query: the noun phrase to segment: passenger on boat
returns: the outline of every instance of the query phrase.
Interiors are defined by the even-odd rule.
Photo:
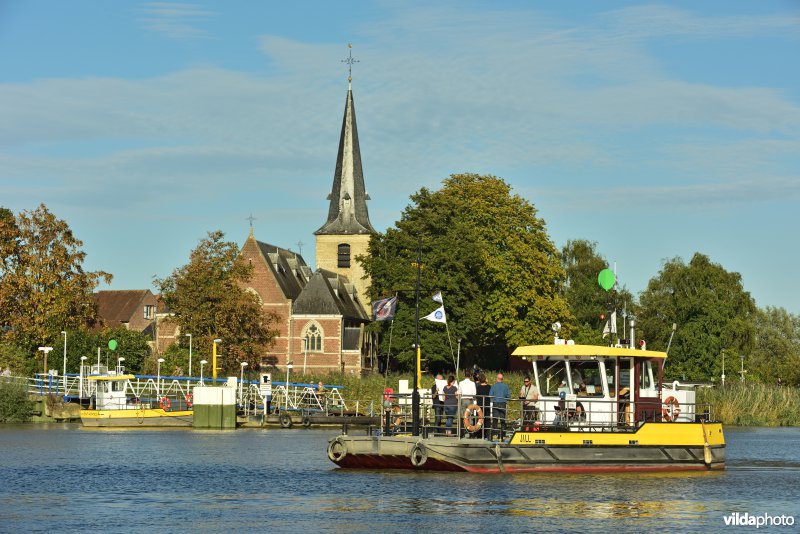
[[[554,426],[558,426],[562,424],[566,424],[566,391],[559,391],[559,400],[556,406],[554,407],[555,415],[553,422]]]
[[[490,393],[492,400],[492,429],[501,428],[501,434],[505,431],[505,424],[507,401],[511,396],[508,386],[504,381],[504,374],[498,373],[496,377],[496,382],[491,386]]]
[[[323,382],[319,381],[316,392],[316,396],[320,405],[324,407],[326,402],[326,393]]]
[[[490,413],[491,399],[490,393],[491,391],[491,387],[488,383],[484,373],[479,373],[477,378],[476,393],[477,404],[480,406],[484,421],[480,431],[480,435],[483,439],[488,435],[487,424]]]
[[[443,389],[445,397],[444,400],[444,407],[446,419],[446,431],[447,435],[452,435],[453,418],[455,417],[458,406],[458,389],[455,384],[455,377],[452,375],[448,375],[447,384]]]
[[[523,418],[523,422],[528,421],[536,421],[538,418],[539,407],[538,402],[539,395],[538,390],[531,382],[530,376],[526,375],[523,381],[523,385],[520,391],[519,397],[522,401]]]
[[[443,390],[447,383],[444,379],[442,374],[440,373],[436,375],[435,381],[431,389],[432,403],[434,409],[435,421],[435,425],[438,429],[441,425],[442,420],[444,413],[444,394]]]

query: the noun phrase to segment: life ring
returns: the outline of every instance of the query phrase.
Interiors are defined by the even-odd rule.
[[[347,447],[344,441],[339,437],[338,437],[330,441],[327,451],[328,456],[331,461],[337,463],[344,459],[347,454]]]
[[[413,466],[418,467],[422,466],[426,463],[427,459],[427,449],[423,444],[418,442],[414,446],[411,451],[410,456],[410,460]]]
[[[160,399],[159,404],[160,408],[165,411],[169,411],[171,407],[171,402],[169,398],[165,396]]]
[[[664,400],[664,405],[662,408],[662,418],[668,422],[677,420],[677,419],[680,414],[680,406],[678,401],[674,396],[670,396]]]
[[[288,413],[284,413],[279,416],[279,422],[281,427],[284,428],[290,428],[293,426],[293,422],[291,417]]]
[[[185,396],[185,399],[187,407],[188,408],[192,408],[193,404],[193,395],[194,394],[190,393]]]
[[[302,419],[302,426],[306,427],[307,428],[311,426],[310,416],[304,416]]]
[[[481,407],[475,404],[470,404],[465,410],[463,417],[463,423],[464,427],[468,432],[473,433],[481,429],[484,421],[483,413]],[[474,422],[470,421],[474,416]]]

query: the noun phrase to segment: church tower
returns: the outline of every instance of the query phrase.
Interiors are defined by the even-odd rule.
[[[353,77],[349,76],[347,94],[332,190],[327,198],[330,202],[327,220],[324,225],[315,232],[316,240],[316,256],[317,268],[331,271],[345,276],[354,286],[362,305],[368,310],[369,306],[367,291],[370,281],[364,279],[364,270],[355,258],[360,255],[367,255],[370,237],[375,231],[370,223],[366,201],[370,199],[365,189],[361,160],[351,82]],[[343,60],[352,67],[353,60],[351,51],[349,59]]]

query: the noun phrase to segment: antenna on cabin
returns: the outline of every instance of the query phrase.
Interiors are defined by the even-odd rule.
[[[672,325],[672,329],[668,343],[665,353],[668,355],[673,338],[674,335],[677,327],[677,323],[673,323]]]

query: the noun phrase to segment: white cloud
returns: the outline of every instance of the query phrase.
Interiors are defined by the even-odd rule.
[[[140,11],[143,16],[138,19],[143,28],[162,35],[171,39],[182,40],[204,38],[210,38],[209,32],[197,26],[216,13],[202,9],[197,4],[166,2],[151,2],[144,4]]]

